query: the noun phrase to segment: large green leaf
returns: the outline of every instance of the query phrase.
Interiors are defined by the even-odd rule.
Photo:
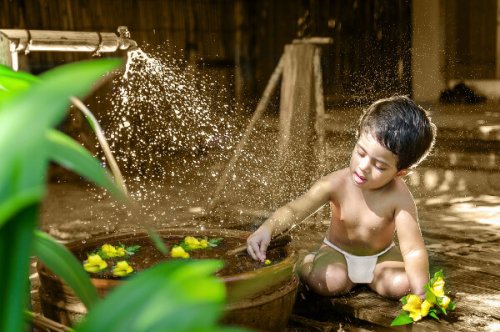
[[[34,187],[29,190],[26,190],[19,194],[8,197],[0,203],[0,228],[11,218],[19,211],[28,206],[34,204],[42,200],[44,193],[44,189],[43,185],[38,187]]]
[[[8,96],[21,91],[25,90],[31,86],[31,84],[40,81],[37,77],[25,72],[17,72],[6,66],[0,64],[0,101]]]
[[[0,103],[0,151],[2,151],[2,160],[0,168],[0,210],[7,211],[4,216],[11,214],[14,210],[5,206],[5,202],[23,202],[42,186],[44,185],[48,162],[48,149],[46,135],[47,130],[59,122],[66,112],[70,95],[83,95],[90,89],[92,82],[98,79],[107,71],[119,64],[117,60],[93,60],[95,61],[65,65],[44,74],[39,82],[32,83],[28,89],[19,93],[11,95]],[[0,219],[0,226],[5,223],[6,219]]]
[[[0,331],[25,331],[23,316],[29,297],[29,281],[28,277],[33,233],[37,221],[38,209],[36,204],[32,204],[21,209],[0,229]]]
[[[46,135],[48,148],[49,158],[62,166],[79,174],[89,180],[111,192],[116,197],[125,200],[127,196],[115,184],[107,172],[93,156],[83,147],[68,136],[56,130],[49,130]]]
[[[46,233],[39,231],[35,231],[33,250],[34,255],[38,257],[49,269],[65,281],[68,286],[72,289],[85,305],[89,309],[96,305],[98,299],[98,295],[96,289],[92,284],[88,275],[82,267],[82,265],[66,247],[60,244]]]
[[[213,260],[193,261],[176,260],[157,265],[134,276],[115,289],[89,313],[81,325],[77,326],[76,330],[82,332],[105,331],[109,332],[118,331],[142,332],[169,331],[200,331],[209,330],[215,326],[223,311],[223,305],[225,294],[225,287],[222,281],[212,274],[221,267],[222,262]]]
[[[121,64],[118,60],[103,59],[99,60],[86,61],[60,66],[40,76],[41,81],[32,84],[30,88],[9,98],[4,99],[1,105],[0,118],[0,151],[4,152],[14,149],[21,149],[27,146],[34,146],[36,142],[40,143],[47,129],[56,125],[62,120],[66,112],[70,96],[81,97],[87,93],[95,81],[107,72]],[[11,143],[17,141],[16,145]],[[26,133],[24,136],[19,133]]]

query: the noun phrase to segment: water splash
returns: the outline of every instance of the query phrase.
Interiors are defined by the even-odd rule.
[[[219,175],[240,135],[241,118],[235,110],[229,92],[211,77],[202,74],[184,61],[160,52],[137,50],[129,52],[124,74],[114,79],[111,91],[106,98],[111,105],[111,109],[106,116],[106,135],[109,139],[111,148],[125,176],[132,197],[141,204],[145,211],[150,211],[150,218],[154,220],[163,219],[168,211],[158,211],[158,207],[168,206],[172,209],[186,209],[190,206],[202,206],[206,204],[207,194]],[[194,193],[185,188],[196,188]],[[207,173],[211,174],[208,179],[203,178]]]

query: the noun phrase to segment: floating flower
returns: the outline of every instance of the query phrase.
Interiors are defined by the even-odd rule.
[[[174,246],[171,250],[171,257],[176,258],[182,258],[186,259],[190,257],[189,253],[188,253],[180,246]]]
[[[93,255],[89,255],[87,260],[85,261],[84,262],[84,269],[88,272],[92,273],[96,273],[103,270],[108,266],[106,262],[97,254]]]
[[[184,240],[184,242],[188,248],[186,249],[189,250],[198,249],[202,248],[202,246],[200,242],[197,238],[190,236],[186,236]]]
[[[104,258],[109,258],[122,257],[126,255],[126,251],[125,248],[121,247],[116,247],[112,245],[108,244],[103,244],[105,245],[102,245],[99,251],[99,253],[101,253]]]
[[[266,265],[270,265],[271,264],[271,260],[267,259],[266,259],[264,263]]]
[[[113,270],[113,275],[115,276],[124,277],[133,272],[133,268],[129,265],[127,261],[120,261],[116,263],[116,265]]]
[[[200,244],[202,249],[207,248],[209,245],[208,241],[206,239],[202,239],[201,241],[200,239]]]

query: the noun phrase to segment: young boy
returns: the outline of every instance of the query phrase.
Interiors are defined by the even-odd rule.
[[[436,128],[424,110],[407,97],[397,96],[374,102],[362,115],[358,131],[358,139],[352,153],[349,167],[334,172],[320,179],[302,196],[280,208],[247,239],[247,252],[256,260],[265,261],[266,251],[272,236],[280,233],[309,216],[326,203],[331,203],[331,223],[319,250],[305,256],[299,268],[299,274],[303,282],[319,295],[332,296],[348,292],[357,284],[367,284],[373,290],[384,297],[395,298],[411,293],[424,297],[424,286],[429,277],[428,257],[417,219],[417,211],[411,194],[402,177],[427,156],[434,144]],[[396,231],[400,248],[392,242]]]

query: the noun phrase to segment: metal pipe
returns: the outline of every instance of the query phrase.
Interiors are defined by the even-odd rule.
[[[14,53],[23,52],[28,53],[34,51],[82,52],[103,53],[110,53],[137,47],[137,43],[130,38],[130,34],[126,26],[122,26],[118,28],[119,35],[107,32],[58,31],[52,30],[36,30],[14,29],[0,29],[0,34],[4,35],[10,42],[10,52]]]

